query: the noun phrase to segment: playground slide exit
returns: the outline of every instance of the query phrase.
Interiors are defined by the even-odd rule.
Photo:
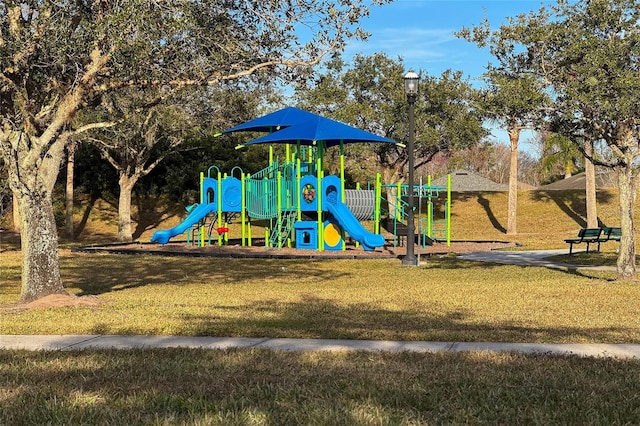
[[[197,223],[211,212],[215,211],[217,208],[217,203],[209,203],[207,204],[200,204],[193,209],[183,222],[182,222],[173,228],[165,230],[156,231],[151,238],[151,242],[156,242],[160,244],[167,244],[172,237],[183,233],[193,225]]]
[[[372,233],[366,230],[353,214],[346,204],[339,201],[326,203],[326,207],[327,209],[350,236],[361,244],[365,250],[371,251],[378,247],[384,246],[385,241],[382,235]]]

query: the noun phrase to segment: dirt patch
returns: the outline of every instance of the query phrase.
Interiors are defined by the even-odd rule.
[[[65,307],[86,306],[93,307],[106,303],[94,296],[90,295],[81,297],[65,294],[52,294],[28,303],[21,303],[5,305],[0,305],[0,311],[4,314],[13,314],[32,309],[41,309]]]

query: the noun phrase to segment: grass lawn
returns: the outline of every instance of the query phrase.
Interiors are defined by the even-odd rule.
[[[262,350],[225,350],[150,349],[121,351],[103,350],[56,352],[0,351],[0,424],[112,424],[275,425],[286,424],[335,425],[426,424],[635,424],[640,422],[640,363],[636,360],[592,359],[543,355],[475,353],[291,353]],[[97,297],[105,303],[97,306],[3,312],[0,322],[1,333],[101,333],[311,337],[372,339],[639,343],[640,339],[640,299],[637,284],[613,282],[611,272],[573,273],[547,269],[463,262],[452,256],[428,260],[419,268],[403,268],[398,260],[337,260],[325,261],[183,258],[147,256],[75,255],[63,250],[62,273],[71,294]],[[18,298],[20,261],[18,252],[5,252],[0,270],[0,304]]]
[[[637,284],[612,282],[613,272],[569,272],[539,268],[467,262],[452,256],[427,260],[418,268],[404,268],[398,260],[305,260],[196,258],[114,255],[73,255],[65,250],[62,260],[62,275],[70,293],[81,296],[94,295],[104,303],[99,306],[5,312],[0,319],[0,328],[6,334],[108,334],[185,335],[460,341],[640,343],[640,295]],[[18,252],[6,252],[0,267],[0,305],[18,299],[20,259]]]
[[[62,249],[62,275],[68,291],[75,295],[96,297],[100,305],[47,309],[15,310],[6,306],[19,298],[21,260],[19,251],[0,249],[0,334],[117,334],[246,336],[457,341],[640,343],[640,295],[638,283],[615,282],[613,272],[575,271],[464,262],[451,255],[428,259],[418,268],[402,267],[398,260],[296,260],[183,258],[171,257],[73,254]],[[226,350],[149,349],[120,351],[98,350],[58,352],[0,351],[0,424],[269,424],[528,424],[640,424],[640,362],[636,360],[592,359],[538,355],[475,353],[289,353],[260,350]],[[579,227],[580,201],[574,194],[532,194],[520,197],[519,230],[516,239],[527,249],[565,247],[562,240],[574,235]],[[503,194],[484,194],[482,204],[472,197],[454,199],[453,239],[509,239],[499,231],[505,219]],[[616,246],[606,246],[603,253],[559,258],[579,263],[614,264]],[[88,220],[102,240],[114,231]],[[615,225],[609,218],[613,197],[599,210],[608,224]]]
[[[403,425],[446,424],[583,424],[598,425],[637,424],[640,418],[640,365],[638,361],[478,353],[439,354],[335,353],[291,353],[251,350],[221,351],[173,349],[161,350],[50,352],[0,351],[0,424],[175,425]]]

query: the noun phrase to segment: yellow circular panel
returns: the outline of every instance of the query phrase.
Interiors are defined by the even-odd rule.
[[[332,223],[328,223],[324,229],[324,236],[325,244],[331,247],[334,247],[340,243],[341,239],[340,229],[336,225]]]

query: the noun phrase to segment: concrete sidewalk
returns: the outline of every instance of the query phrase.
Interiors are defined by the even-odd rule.
[[[559,249],[555,250],[516,251],[503,251],[497,250],[481,252],[473,252],[460,254],[459,257],[465,260],[525,266],[537,266],[563,270],[591,269],[594,270],[610,270],[615,272],[616,268],[612,266],[579,265],[552,261],[547,259],[549,257],[568,253],[568,249]],[[573,252],[576,254],[579,250]]]
[[[363,351],[376,352],[380,351],[399,352],[403,351],[428,353],[478,351],[509,352],[533,354],[573,355],[583,357],[640,358],[640,344],[564,344],[540,343],[451,342],[397,341],[314,339],[268,338],[216,337],[160,336],[83,335],[0,335],[0,349],[22,350],[47,350],[52,351],[94,349],[172,348],[229,349],[233,348],[256,349],[266,349],[288,351]]]

